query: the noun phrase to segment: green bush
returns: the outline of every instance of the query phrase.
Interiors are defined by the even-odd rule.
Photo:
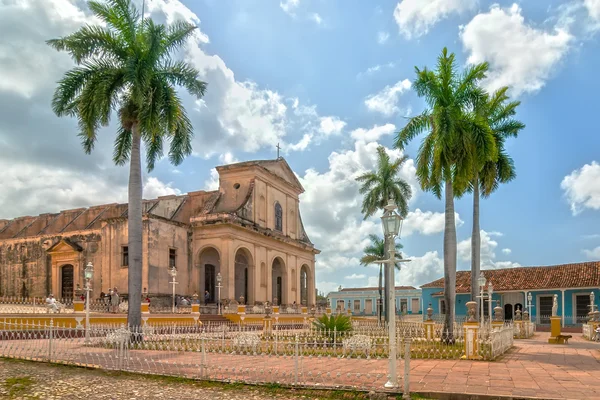
[[[334,330],[338,332],[347,332],[352,330],[352,326],[350,317],[342,314],[334,315],[329,316],[325,314],[320,317],[320,318],[313,322],[315,328],[319,330],[333,331]]]

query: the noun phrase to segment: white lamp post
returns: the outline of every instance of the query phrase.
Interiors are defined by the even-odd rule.
[[[388,295],[387,303],[389,307],[395,306],[395,280],[394,278],[396,262],[406,262],[411,261],[402,259],[396,261],[395,252],[395,237],[399,235],[403,221],[402,217],[394,210],[397,208],[392,199],[390,199],[387,206],[384,207],[385,211],[381,218],[385,237],[388,239],[389,247],[389,259],[376,262],[379,263],[388,263],[388,285],[392,285]],[[389,313],[388,330],[389,350],[389,379],[385,386],[387,388],[393,388],[397,386],[397,380],[396,365],[397,359],[396,338],[395,309]]]
[[[170,283],[172,284],[172,313],[175,313],[175,287],[178,283],[177,281],[176,283],[177,269],[173,266],[169,271],[170,276],[171,274],[172,280]]]
[[[491,326],[492,317],[492,314],[493,286],[492,282],[490,281],[488,285],[488,318]]]
[[[86,290],[86,314],[85,337],[85,344],[90,344],[89,331],[89,304],[90,300],[91,282],[94,272],[93,264],[89,261],[84,271],[84,275],[86,283],[85,292]]]
[[[482,325],[483,323],[483,315],[484,293],[484,289],[486,282],[485,276],[481,272],[478,278],[478,282],[480,289],[480,304],[479,311],[480,321]]]
[[[217,305],[217,311],[220,316],[221,313],[221,308],[220,299],[222,283],[222,277],[220,272],[219,271],[216,278],[217,284],[216,286],[218,290]]]
[[[530,292],[528,292],[527,296],[528,308],[530,321],[531,320],[533,319],[532,310],[533,305],[532,304],[532,293]]]

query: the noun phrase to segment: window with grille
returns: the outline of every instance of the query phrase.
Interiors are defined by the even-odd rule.
[[[127,267],[129,264],[129,259],[128,246],[122,246],[122,265],[123,267]]]
[[[283,214],[281,205],[279,203],[275,203],[275,230],[282,232],[282,226]]]
[[[169,249],[169,268],[175,268],[176,266],[176,249],[171,249],[173,248]]]

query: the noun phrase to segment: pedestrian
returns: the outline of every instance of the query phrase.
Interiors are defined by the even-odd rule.
[[[204,305],[206,306],[210,300],[210,294],[208,290],[206,290],[204,296]]]
[[[118,291],[116,287],[113,290],[110,301],[111,301],[111,305],[112,313],[117,313],[118,311],[119,303],[120,301]]]
[[[48,298],[46,298],[46,303],[48,308],[48,312],[52,311],[54,313],[58,311],[58,306],[54,297],[53,294],[49,294]]]

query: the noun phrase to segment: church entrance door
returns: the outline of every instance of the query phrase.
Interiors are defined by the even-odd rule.
[[[74,286],[74,269],[72,265],[64,265],[61,269],[61,298],[64,299],[69,298],[73,298]]]
[[[285,284],[284,265],[282,259],[278,257],[273,261],[272,270],[272,303],[279,305],[285,304],[285,301],[287,301],[287,296]]]
[[[251,255],[246,249],[242,248],[236,252],[235,261],[234,281],[235,299],[236,301],[240,302],[243,296],[243,304],[251,304],[254,298],[250,298],[251,293],[250,292],[249,278],[250,274],[249,271],[251,267]]]
[[[204,278],[205,286],[205,291],[208,291],[209,295],[209,302],[214,303],[216,298],[215,287],[216,276],[215,271],[216,269],[214,265],[209,264],[205,264],[205,280]],[[203,291],[201,299],[204,300],[204,293]]]

